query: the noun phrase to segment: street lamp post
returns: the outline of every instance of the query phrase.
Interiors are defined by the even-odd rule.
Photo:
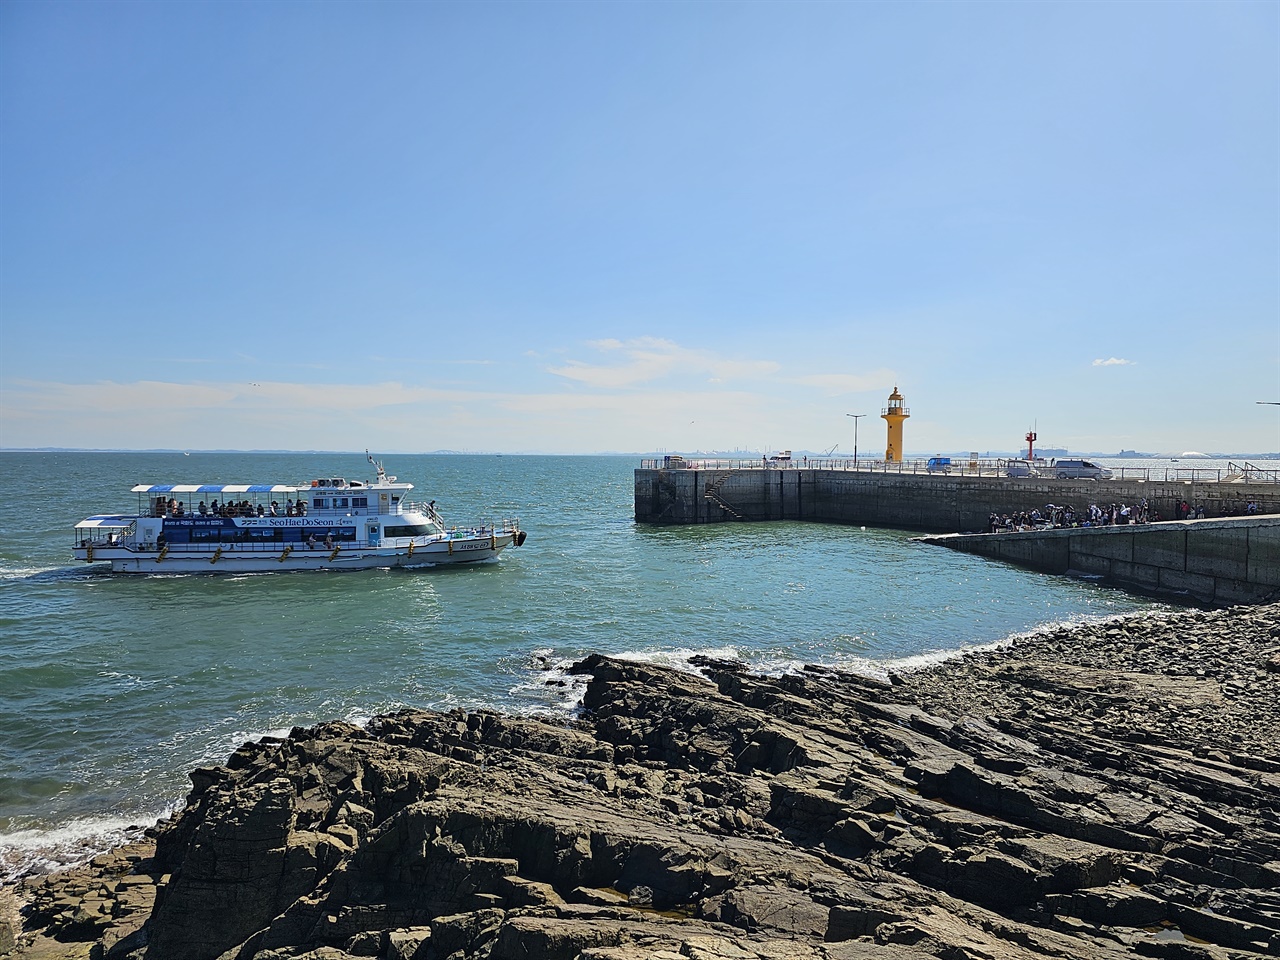
[[[862,415],[846,414],[846,416],[853,418],[855,422],[854,460],[854,469],[857,470],[857,446],[858,424],[859,419],[867,415]]]

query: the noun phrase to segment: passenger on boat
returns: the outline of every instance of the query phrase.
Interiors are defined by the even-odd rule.
[[[220,517],[221,515],[221,507],[216,499],[211,502],[210,511],[213,516]]]
[[[278,517],[278,502],[272,501],[270,505],[269,516],[274,517]]]
[[[208,508],[205,502],[203,500],[199,502],[197,510],[198,510],[198,514],[202,517],[207,516],[208,512]]]
[[[175,517],[181,517],[185,516],[185,508],[183,502],[178,502],[174,512]]]
[[[169,515],[174,515],[177,507],[177,502],[175,498],[170,498],[167,505],[167,511]]]
[[[259,503],[256,508],[256,513],[258,517],[263,517],[265,514],[265,509],[263,505]]]
[[[291,498],[287,500],[286,515],[288,517],[295,517],[295,509],[294,502]]]
[[[309,549],[314,549],[318,546],[318,542],[316,537],[314,533],[311,533],[308,537],[306,542]]]
[[[325,545],[326,549],[331,549],[334,545],[332,532],[331,531],[326,534]]]

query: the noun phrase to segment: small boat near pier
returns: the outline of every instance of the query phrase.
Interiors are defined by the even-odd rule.
[[[363,570],[381,568],[418,568],[493,560],[507,547],[523,545],[527,536],[516,519],[446,527],[433,502],[410,502],[413,485],[386,474],[381,463],[370,458],[377,471],[372,482],[325,477],[300,486],[285,484],[140,484],[131,489],[139,498],[137,514],[92,516],[75,525],[74,559],[90,563],[110,563],[112,572],[138,574],[278,572],[292,570]]]

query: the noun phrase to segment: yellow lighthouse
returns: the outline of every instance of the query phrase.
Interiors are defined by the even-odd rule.
[[[910,416],[909,411],[904,404],[904,400],[896,385],[888,400],[888,406],[882,410],[881,417],[887,421],[887,445],[885,457],[886,462],[902,462],[902,455],[903,421]]]

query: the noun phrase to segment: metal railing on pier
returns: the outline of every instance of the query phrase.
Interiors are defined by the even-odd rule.
[[[728,470],[811,470],[852,471],[882,474],[934,475],[981,477],[1010,477],[1009,461],[1002,459],[952,457],[947,465],[939,464],[939,458],[908,460],[893,462],[877,459],[841,459],[820,457],[791,459],[751,458],[706,458],[668,456],[660,458],[646,458],[641,461],[641,469],[687,469],[703,471]],[[1263,468],[1253,464],[1229,462],[1227,467],[1112,467],[1112,479],[1177,482],[1221,482],[1280,483],[1280,469]],[[1034,466],[1038,479],[1053,479],[1055,475],[1053,465],[1037,461]]]
[[[949,464],[943,465],[924,460],[887,461],[873,458],[845,459],[818,457],[811,458],[777,459],[768,458],[744,459],[662,457],[642,460],[640,469],[746,470],[829,470],[900,474],[963,475],[1005,476],[1007,468],[1004,460],[979,458],[951,458]]]

